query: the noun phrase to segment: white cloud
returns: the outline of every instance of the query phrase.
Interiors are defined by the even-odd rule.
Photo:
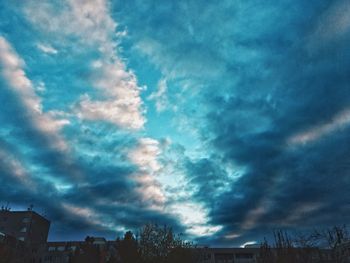
[[[81,207],[70,203],[62,202],[61,205],[66,212],[74,216],[76,216],[88,223],[98,226],[104,227],[104,228],[116,231],[124,230],[125,229],[117,226],[116,226],[108,216],[109,215],[102,215],[93,209],[86,207]]]
[[[173,204],[169,207],[170,213],[180,218],[183,223],[187,226],[186,232],[191,235],[198,236],[210,236],[221,230],[223,227],[220,225],[214,225],[208,224],[209,220],[207,211],[200,204],[188,201],[189,202],[178,202]]]
[[[44,113],[42,110],[41,99],[36,94],[32,82],[27,77],[23,69],[25,65],[24,61],[19,57],[5,38],[0,37],[0,56],[1,74],[7,82],[10,87],[14,90],[22,102],[27,111],[27,113],[35,127],[41,132],[49,136],[52,142],[52,147],[63,150],[68,148],[67,144],[59,134],[59,131],[64,125],[69,123],[69,121],[64,119],[56,119],[53,112]]]
[[[114,63],[108,63],[104,61],[94,61],[92,65],[94,73],[92,75],[93,85],[101,91],[107,99],[98,101],[94,100],[87,96],[83,96],[79,104],[78,111],[78,115],[82,118],[93,120],[103,120],[117,125],[123,127],[131,129],[141,129],[145,123],[145,119],[142,113],[142,101],[140,97],[140,89],[137,85],[136,77],[133,73],[126,70],[124,65],[120,60],[115,60]]]
[[[326,42],[337,40],[345,35],[350,34],[350,2],[347,0],[341,1],[335,1],[320,17],[320,19],[316,25],[314,32],[310,36],[309,40],[308,47],[312,49]]]
[[[43,81],[39,81],[37,84],[36,86],[35,84],[35,90],[39,92],[40,93],[45,92],[46,90],[46,86],[44,82]]]
[[[1,162],[3,167],[4,165],[15,179],[16,179],[22,184],[29,190],[35,191],[37,190],[37,186],[33,180],[30,177],[25,168],[21,163],[21,162],[14,157],[11,153],[2,149],[0,149],[0,164]]]
[[[110,42],[111,35],[113,35],[117,25],[109,15],[108,12],[108,4],[103,0],[69,0],[65,2],[60,2],[57,7],[50,1],[28,1],[28,2],[24,11],[28,19],[35,25],[44,31],[61,35],[75,35],[79,37],[82,43],[90,45],[94,45],[98,43],[101,51],[106,52],[113,53],[114,44]]]
[[[101,120],[115,124],[115,125],[131,129],[139,129],[144,125],[144,120],[140,113],[137,109],[133,107],[132,101],[127,101],[126,99],[116,100],[111,99],[109,100],[100,100],[102,101],[92,100],[88,95],[84,95],[81,100],[78,107],[77,112],[78,117],[89,120]]]
[[[24,104],[33,111],[37,112],[41,112],[41,102],[39,98],[35,93],[31,81],[27,78],[23,69],[22,69],[25,65],[24,61],[18,56],[4,37],[0,37],[0,55],[1,73],[8,83],[16,92],[20,94]]]
[[[159,145],[160,146],[158,141],[150,138],[141,138],[137,147],[129,153],[129,157],[132,162],[136,164],[140,167],[141,171],[149,172],[151,173],[159,171],[161,167],[157,159],[158,156],[161,152]]]
[[[159,163],[157,159],[161,151],[159,146],[159,142],[153,139],[149,138],[141,138],[138,143],[137,147],[131,150],[128,155],[129,159],[136,165],[138,166],[138,170],[132,177],[139,185],[137,191],[142,197],[144,202],[150,205],[150,207],[161,211],[163,207],[166,200],[165,194],[163,192],[161,185],[156,178],[157,174],[161,169],[161,165]]]
[[[116,32],[117,24],[112,18],[109,13],[109,6],[107,2],[103,0],[69,0],[66,5],[62,4],[59,9],[48,1],[32,2],[28,5],[25,11],[29,20],[44,32],[54,33],[61,43],[70,44],[69,39],[70,35],[76,36],[81,46],[95,48],[100,53],[101,59],[93,62],[91,72],[92,86],[99,90],[102,94],[103,99],[95,100],[88,96],[83,96],[81,101],[77,105],[76,112],[80,118],[91,120],[101,120],[112,123],[118,126],[129,129],[141,129],[145,122],[140,95],[141,88],[137,84],[136,76],[131,71],[127,70],[125,65],[116,54],[117,47],[119,39],[125,36],[126,31],[120,32]]]
[[[306,144],[311,142],[316,141],[332,133],[342,129],[350,125],[350,107],[340,112],[333,117],[329,122],[317,125],[307,130],[300,133],[294,135],[287,139],[287,144],[290,146],[294,146]]]
[[[51,46],[47,44],[38,43],[37,46],[39,49],[45,53],[50,54],[56,54],[59,52],[56,49]]]
[[[157,91],[151,93],[148,99],[153,100],[154,100],[156,104],[156,108],[158,112],[164,111],[169,104],[169,102],[167,98],[167,84],[166,79],[161,79],[158,84]]]

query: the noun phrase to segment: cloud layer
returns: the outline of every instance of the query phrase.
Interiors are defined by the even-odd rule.
[[[282,227],[296,230],[316,226],[324,226],[345,222],[349,216],[349,199],[344,197],[349,184],[348,147],[349,68],[350,58],[347,43],[350,37],[346,10],[350,7],[347,1],[306,2],[300,1],[283,1],[278,4],[270,2],[244,1],[199,4],[198,1],[161,4],[138,5],[135,0],[123,6],[122,18],[132,35],[134,44],[132,50],[149,59],[161,72],[163,79],[167,79],[167,94],[170,104],[176,105],[173,121],[183,129],[194,130],[193,136],[201,142],[199,149],[190,148],[189,160],[183,160],[184,164],[176,166],[184,170],[194,188],[192,198],[206,204],[209,210],[210,223],[224,227],[209,239],[203,237],[202,242],[212,242],[218,244],[239,244],[253,240],[260,240],[273,228]],[[137,5],[137,19],[126,14]],[[145,20],[141,27],[137,20]],[[152,11],[152,16],[146,16]]]
[[[0,3],[0,82],[3,87],[0,91],[0,171],[1,175],[0,200],[21,207],[33,203],[44,210],[53,221],[52,239],[80,238],[89,233],[103,234],[111,238],[127,229],[136,229],[145,222],[153,221],[170,224],[202,244],[237,245],[260,240],[274,228],[281,227],[294,230],[344,223],[350,219],[349,178],[350,78],[350,25],[348,1],[263,1],[167,1],[66,1],[26,1],[17,5],[9,3]],[[45,194],[37,189],[47,189]]]

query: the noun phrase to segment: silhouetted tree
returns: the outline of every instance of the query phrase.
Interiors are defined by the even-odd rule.
[[[123,239],[118,242],[118,249],[120,257],[123,263],[136,263],[140,262],[140,257],[138,248],[138,244],[136,239],[131,231],[127,231],[129,232],[126,232]]]
[[[294,237],[293,240],[298,253],[298,262],[303,263],[310,263],[315,262],[315,260],[321,261],[320,260],[322,259],[322,255],[321,251],[318,246],[319,243],[314,233],[310,232],[307,233],[297,232]]]
[[[282,230],[278,230],[274,231],[274,243],[271,247],[266,240],[260,245],[260,254],[258,258],[258,263],[304,263],[325,262],[340,263],[349,262],[350,254],[349,248],[350,236],[346,226],[335,226],[331,228],[321,230],[317,230],[307,233],[298,233],[293,236]]]
[[[350,253],[348,249],[343,250],[342,246],[350,241],[350,235],[347,227],[344,225],[342,226],[334,226],[331,228],[320,230],[315,230],[313,234],[314,238],[318,241],[319,245],[329,248],[331,251],[331,258],[332,262],[336,263],[340,263],[344,262],[344,258],[350,256]]]
[[[147,224],[141,229],[140,234],[139,247],[143,262],[148,262],[152,263],[161,262],[166,262],[166,259],[171,250],[174,246],[175,239],[173,234],[172,229],[166,226],[160,227],[156,224]]]
[[[172,228],[165,226],[161,227],[156,224],[146,224],[140,231],[140,237],[138,241],[138,248],[139,254],[142,263],[180,263],[178,262],[187,263],[197,263],[200,257],[199,254],[199,250],[196,250],[194,245],[190,242],[187,242],[181,239],[181,235],[174,235]]]
[[[194,263],[201,262],[202,256],[202,252],[200,249],[196,249],[191,243],[187,244],[183,244],[172,249],[169,254],[166,262],[171,263],[179,263],[177,262],[186,263]]]
[[[264,241],[260,246],[260,253],[258,257],[258,262],[261,263],[298,263],[297,258],[293,244],[292,238],[290,236],[286,231],[280,230],[275,230],[273,233],[274,239],[274,243],[271,247],[265,238]]]
[[[274,261],[274,256],[272,253],[271,247],[268,243],[266,239],[264,237],[264,241],[261,243],[259,253],[257,260],[258,263],[273,263]]]
[[[280,230],[275,230],[274,233],[274,242],[275,242],[274,246],[276,253],[276,262],[279,263],[291,263],[298,262],[297,259],[296,250],[293,244],[292,238],[291,237],[286,231]]]

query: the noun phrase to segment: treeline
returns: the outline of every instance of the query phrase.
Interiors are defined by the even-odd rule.
[[[344,225],[342,226],[333,226],[335,227],[320,230],[316,229],[307,233],[298,232],[293,234],[283,230],[275,230],[273,233],[273,241],[269,242],[265,239],[261,244],[257,263],[312,263],[316,262],[343,263],[350,263],[350,236],[348,228]]]
[[[193,243],[183,240],[180,235],[174,235],[172,228],[165,226],[159,226],[156,224],[146,224],[136,235],[130,231],[126,232],[124,237],[116,239],[115,248],[116,253],[112,253],[108,255],[104,255],[102,251],[93,244],[94,239],[88,237],[85,241],[85,246],[76,251],[69,261],[72,263],[78,263],[82,262],[86,263],[101,262],[101,259],[108,258],[107,263],[190,263],[194,263],[201,262],[201,254],[199,249],[197,249]]]
[[[203,259],[207,259],[208,253],[206,249],[197,248],[192,242],[187,241],[180,235],[174,234],[172,228],[155,224],[146,224],[138,233],[126,232],[123,237],[115,239],[116,241],[99,244],[93,237],[88,237],[78,246],[73,250],[68,249],[51,251],[47,248],[42,251],[38,250],[38,254],[33,254],[33,249],[28,248],[14,238],[9,237],[5,239],[0,239],[0,263],[53,262],[86,263],[196,263],[203,262]],[[350,235],[347,226],[335,226],[335,227],[301,233],[292,233],[282,230],[274,230],[272,241],[264,240],[255,253],[256,263],[350,263]]]

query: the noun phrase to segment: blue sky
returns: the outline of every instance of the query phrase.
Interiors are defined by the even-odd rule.
[[[135,231],[146,222],[166,223],[201,244],[233,246],[261,240],[277,227],[295,231],[346,223],[350,218],[349,178],[350,166],[349,134],[350,122],[350,2],[345,0],[275,1],[244,0],[226,1],[109,1],[105,0],[25,1],[0,1],[0,181],[0,201],[18,209],[34,204],[36,209],[52,220],[50,240],[81,239],[88,235],[103,235],[111,239],[130,229]]]

